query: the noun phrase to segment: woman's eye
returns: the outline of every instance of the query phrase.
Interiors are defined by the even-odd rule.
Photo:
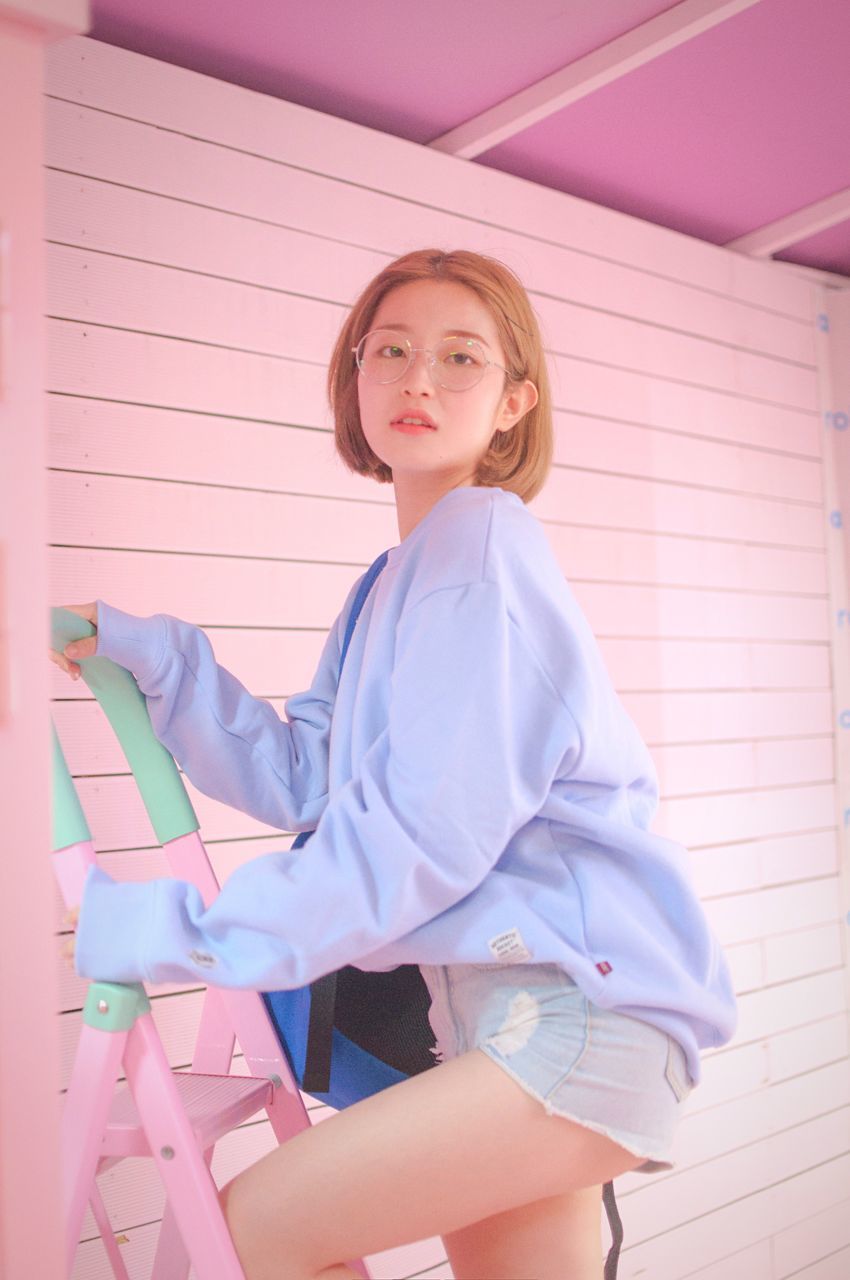
[[[379,355],[391,358],[397,358],[403,355],[404,353],[400,347],[393,345],[387,345],[380,349]]]
[[[459,351],[449,353],[446,358],[447,362],[462,366],[465,361],[471,364],[475,363],[474,358],[467,353]]]

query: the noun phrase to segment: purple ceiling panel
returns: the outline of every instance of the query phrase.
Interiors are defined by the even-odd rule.
[[[431,0],[426,4],[402,4],[394,0],[325,0],[305,5],[262,0],[212,4],[202,0],[93,0],[91,36],[414,141],[426,142],[674,5],[677,0],[628,0],[612,5],[593,0],[466,0]]]
[[[471,160],[721,245],[850,187],[850,0],[762,0]],[[266,0],[91,0],[94,38],[424,144],[676,5],[672,0],[431,0],[427,5],[401,5],[395,0],[320,0],[310,5]],[[849,220],[775,256],[850,275]]]
[[[724,243],[850,185],[850,75],[846,72],[850,30],[848,0],[773,0],[757,5],[667,53],[478,157],[480,162],[715,243]],[[850,229],[845,225],[845,260],[850,270]]]

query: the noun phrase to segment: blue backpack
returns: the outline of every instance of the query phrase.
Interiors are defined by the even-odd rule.
[[[261,993],[299,1089],[338,1111],[438,1064],[433,1052],[437,1043],[428,1018],[431,997],[417,965],[402,965],[389,972],[364,972],[351,965],[329,974],[302,988]],[[339,667],[340,676],[354,627],[372,585],[387,562],[386,550],[371,564],[358,589],[347,624]],[[604,1280],[616,1280],[618,1259],[623,1233],[611,1183],[604,1184],[603,1199],[614,1240],[606,1262]],[[302,848],[314,832],[305,830],[297,836],[290,848]]]

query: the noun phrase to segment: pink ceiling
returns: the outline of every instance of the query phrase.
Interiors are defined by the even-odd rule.
[[[759,0],[756,4],[589,94],[469,161],[484,164],[720,245],[850,188],[850,3],[846,0]],[[515,0],[315,0],[311,3],[266,0],[92,0],[93,37],[424,144],[676,5],[662,0]],[[775,252],[775,257],[850,276],[850,218]]]

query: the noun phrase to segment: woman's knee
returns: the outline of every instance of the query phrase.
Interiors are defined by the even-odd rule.
[[[524,1280],[531,1275],[537,1280],[598,1280],[602,1273],[601,1187],[596,1186],[535,1201],[502,1212],[443,1236],[443,1242],[456,1280],[477,1280],[484,1275],[490,1280]]]

